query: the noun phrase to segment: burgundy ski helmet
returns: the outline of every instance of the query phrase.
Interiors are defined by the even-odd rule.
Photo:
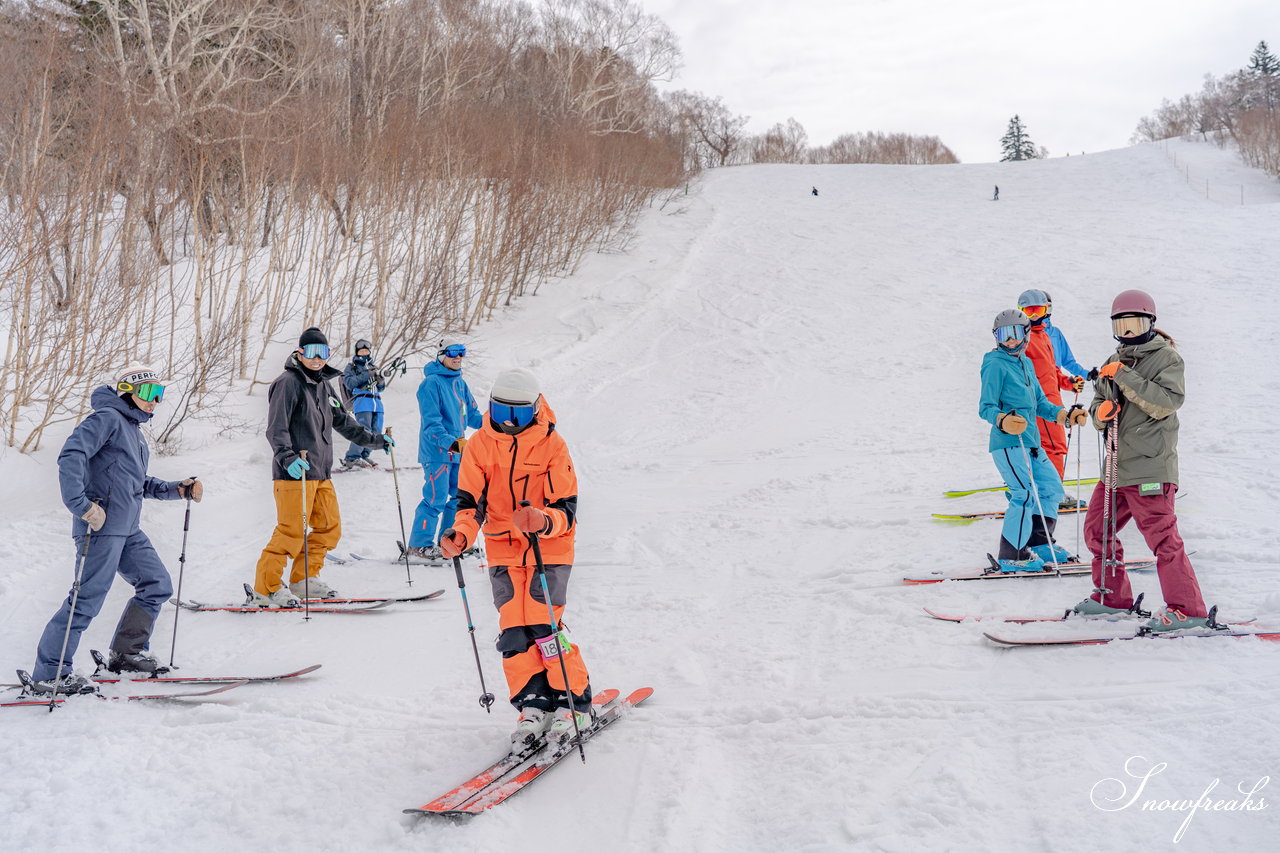
[[[1112,319],[1122,315],[1133,314],[1147,316],[1153,320],[1157,317],[1154,299],[1144,291],[1134,289],[1125,291],[1117,295],[1113,301],[1111,312]]]

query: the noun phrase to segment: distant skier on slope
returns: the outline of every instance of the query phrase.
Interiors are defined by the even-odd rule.
[[[811,194],[816,197],[819,195],[819,192],[815,185],[811,190]]]
[[[1175,503],[1178,480],[1177,444],[1179,425],[1177,414],[1185,399],[1184,364],[1170,336],[1154,326],[1156,311],[1153,298],[1141,290],[1128,290],[1114,298],[1111,313],[1113,334],[1119,345],[1100,370],[1090,411],[1096,428],[1107,433],[1108,451],[1104,475],[1092,493],[1084,528],[1085,542],[1093,556],[1093,595],[1076,605],[1074,611],[1085,615],[1127,613],[1134,604],[1118,533],[1132,517],[1156,558],[1158,576],[1167,610],[1152,616],[1146,627],[1153,632],[1211,628],[1197,578],[1178,530]],[[1112,483],[1107,472],[1114,470]]]
[[[416,393],[421,422],[418,446],[418,459],[422,466],[424,478],[423,496],[417,507],[407,546],[411,555],[429,560],[441,559],[436,543],[441,532],[452,527],[457,506],[459,468],[467,442],[466,430],[482,427],[482,417],[474,397],[462,375],[463,360],[467,355],[466,345],[458,338],[447,336],[440,341],[435,360],[423,367],[424,377]]]
[[[100,386],[91,393],[92,413],[72,431],[58,457],[60,490],[64,504],[74,516],[72,534],[81,563],[78,569],[78,585],[49,622],[40,639],[32,675],[38,692],[78,693],[91,689],[91,682],[73,671],[72,663],[81,634],[99,612],[117,573],[133,586],[136,592],[126,605],[111,643],[107,667],[115,672],[153,672],[165,670],[148,651],[156,615],[172,593],[171,577],[139,524],[142,499],[201,501],[204,487],[196,478],[164,482],[148,475],[149,449],[140,427],[151,418],[164,393],[164,385],[151,367],[135,365],[126,368],[111,386]]]
[[[384,407],[380,395],[387,385],[372,358],[372,343],[366,339],[360,339],[355,342],[353,357],[342,373],[342,383],[350,397],[352,414],[358,423],[373,432],[380,433],[383,427]],[[371,449],[352,441],[342,462],[343,468],[377,467],[377,463],[370,459]]]
[[[263,607],[297,607],[304,592],[315,598],[335,598],[336,592],[318,577],[327,553],[336,546],[341,534],[339,506],[331,478],[333,448],[330,429],[363,446],[388,450],[393,443],[391,437],[368,430],[347,413],[329,382],[342,374],[327,364],[331,350],[321,329],[310,327],[301,334],[297,348],[288,357],[283,373],[269,387],[266,437],[272,449],[273,492],[277,510],[277,525],[257,564],[253,593],[247,604]],[[292,558],[293,564],[288,587],[282,584],[284,566]],[[303,528],[304,488],[309,535]],[[304,461],[301,451],[309,453]]]
[[[993,200],[999,200],[999,188],[996,184],[994,191]]]
[[[574,555],[578,483],[566,443],[556,429],[554,413],[541,395],[536,377],[525,369],[509,369],[498,376],[493,385],[483,427],[473,436],[461,461],[456,524],[439,541],[443,554],[451,559],[475,543],[483,525],[486,558],[501,630],[498,641],[512,705],[522,712],[512,735],[513,742],[530,742],[545,730],[552,742],[574,735],[574,724],[565,690],[571,689],[580,728],[588,726],[591,694],[588,672],[578,647],[571,643],[563,658],[570,682],[567,689],[560,667],[558,635],[568,635],[562,621]],[[548,624],[548,608],[537,573],[530,533],[538,536],[557,625]]]
[[[1075,380],[1060,369],[1055,358],[1052,343],[1043,322],[1049,311],[1047,295],[1040,289],[1031,289],[1023,292],[1018,299],[1018,305],[1029,320],[1029,331],[1026,354],[1034,367],[1036,376],[1048,400],[1055,405],[1062,406],[1061,391],[1077,387]],[[1064,476],[1067,447],[1065,432],[1061,424],[1040,418],[1036,422],[1042,445],[1060,480]]]
[[[1005,514],[997,561],[1001,571],[1040,571],[1049,562],[1064,562],[1071,556],[1053,541],[1052,537],[1063,492],[1061,481],[1040,447],[1040,434],[1026,429],[1032,418],[1043,418],[1061,424],[1068,420],[1068,410],[1047,400],[1025,353],[1030,323],[1023,312],[1009,308],[996,316],[991,329],[998,345],[983,357],[979,417],[992,424],[988,449],[1007,488],[1008,507]],[[1083,408],[1070,413],[1075,423],[1088,421]]]

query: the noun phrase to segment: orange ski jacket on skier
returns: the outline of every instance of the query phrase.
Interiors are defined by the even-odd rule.
[[[1074,380],[1059,369],[1052,347],[1052,340],[1042,325],[1031,325],[1026,354],[1034,366],[1036,375],[1048,399],[1056,405],[1062,406],[1061,390],[1072,390]]]
[[[458,507],[453,529],[465,536],[469,546],[476,544],[478,533],[484,532],[486,561],[491,566],[533,566],[537,564],[527,536],[512,524],[512,513],[526,500],[549,515],[549,529],[539,536],[544,564],[572,564],[574,557],[575,521],[577,505],[577,479],[565,441],[556,430],[554,413],[542,398],[540,409],[533,425],[513,437],[496,429],[487,413],[482,427],[469,440],[462,455],[458,483]]]

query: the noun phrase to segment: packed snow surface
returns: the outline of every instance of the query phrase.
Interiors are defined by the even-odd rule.
[[[1052,293],[1056,320],[1087,367],[1112,350],[1107,312],[1113,294],[1133,286],[1150,291],[1187,364],[1188,397],[1181,413],[1181,527],[1207,599],[1227,617],[1280,628],[1278,486],[1280,186],[1212,146],[1175,143],[1038,162],[941,167],[765,166],[716,170],[647,214],[626,252],[599,256],[474,332],[464,374],[481,400],[497,371],[518,363],[538,373],[580,473],[578,557],[567,616],[598,688],[655,687],[648,703],[518,797],[464,825],[403,817],[500,755],[516,714],[502,702],[486,715],[452,570],[415,568],[413,590],[448,589],[443,598],[362,615],[180,613],[176,657],[185,674],[270,674],[322,662],[313,675],[182,704],[75,701],[57,711],[4,709],[0,850],[354,851],[569,849],[661,851],[1149,851],[1155,849],[1275,849],[1279,824],[1280,724],[1280,645],[1253,639],[1142,641],[1092,647],[998,650],[980,636],[993,622],[950,624],[925,618],[921,606],[972,614],[1054,614],[1089,594],[1088,577],[903,586],[904,575],[981,566],[1000,536],[996,522],[947,527],[930,513],[1000,508],[998,493],[947,501],[942,491],[997,482],[977,408],[978,371],[993,316],[1030,286]],[[182,596],[212,602],[236,602],[274,525],[263,389],[233,398],[244,432],[191,431],[181,455],[151,459],[153,476],[204,478],[207,496],[192,514]],[[0,460],[0,638],[9,670],[32,667],[37,636],[71,583],[74,560],[54,462],[65,430],[30,457],[8,450]],[[392,475],[367,471],[335,477],[345,526],[340,550],[390,558],[400,531]],[[323,578],[348,595],[407,591],[403,566],[366,561],[325,567]],[[488,687],[504,692],[486,580],[473,565],[467,583]],[[184,504],[148,502],[143,524],[177,579]],[[413,373],[385,395],[402,465],[417,461]],[[118,582],[75,659],[88,672],[90,648],[105,648],[130,589]],[[1097,474],[1099,443],[1090,429],[1074,437],[1069,473]],[[1188,165],[1204,179],[1245,186],[1245,203],[1206,194],[1184,175]],[[152,647],[168,662],[175,612],[165,609]],[[402,470],[398,487],[410,519],[421,474]],[[1152,604],[1162,602],[1154,573],[1133,576]],[[1002,626],[1007,633],[1070,632],[1073,625]],[[1078,552],[1074,520],[1064,516],[1059,541]],[[262,372],[273,375],[291,345],[282,339]],[[1148,553],[1133,529],[1124,538],[1132,556]]]

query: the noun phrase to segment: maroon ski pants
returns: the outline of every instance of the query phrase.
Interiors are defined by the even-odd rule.
[[[1175,509],[1176,485],[1165,482],[1161,491],[1143,495],[1138,485],[1120,487],[1114,491],[1114,530],[1118,533],[1132,518],[1157,560],[1157,572],[1165,604],[1191,617],[1204,617],[1207,612],[1193,568],[1186,554],[1183,540],[1178,531]],[[1085,543],[1092,555],[1092,575],[1095,588],[1093,598],[1110,607],[1129,608],[1134,600],[1127,573],[1122,566],[1108,566],[1104,577],[1104,553],[1118,562],[1124,561],[1123,547],[1117,536],[1114,540],[1114,556],[1110,552],[1110,545],[1104,546],[1105,486],[1099,481],[1091,497],[1084,525]],[[1108,593],[1098,593],[1096,589],[1107,589]]]

